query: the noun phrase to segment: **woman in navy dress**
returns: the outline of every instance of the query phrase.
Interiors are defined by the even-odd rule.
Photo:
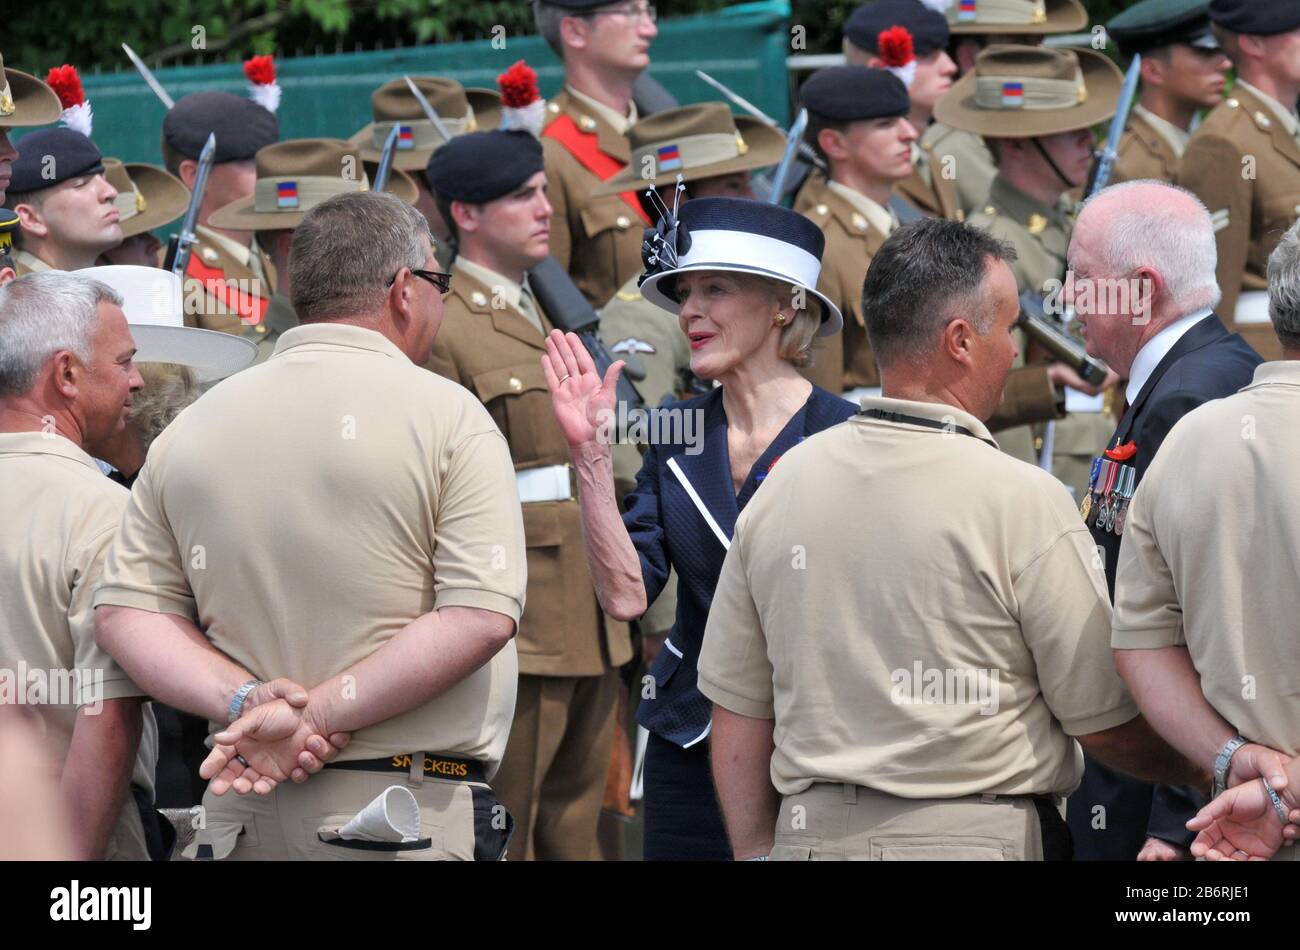
[[[690,342],[692,373],[717,385],[710,392],[661,410],[634,489],[619,512],[615,494],[610,445],[620,360],[602,378],[576,336],[552,331],[543,363],[557,419],[566,435],[577,474],[588,559],[601,606],[615,619],[637,619],[661,592],[673,567],[679,577],[677,619],[642,688],[638,720],[649,732],[644,775],[645,859],[732,859],[732,854],[712,784],[708,755],[711,705],[697,687],[696,667],[713,593],[738,515],[782,455],[809,435],[847,419],[857,407],[809,383],[796,368],[806,363],[815,337],[839,332],[843,319],[833,304],[815,291],[825,239],[816,225],[792,211],[746,199],[697,198],[682,207],[680,221],[667,214],[647,244],[643,297],[676,314]]]

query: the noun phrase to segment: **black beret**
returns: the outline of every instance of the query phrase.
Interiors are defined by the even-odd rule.
[[[1300,4],[1294,0],[1212,0],[1209,9],[1210,17],[1215,24],[1235,33],[1253,35],[1276,35],[1300,28]]]
[[[918,0],[878,0],[857,7],[843,26],[844,35],[857,47],[871,53],[878,53],[878,37],[881,32],[897,26],[905,28],[912,36],[914,54],[919,57],[948,45],[950,34],[947,18],[942,14],[926,6]]]
[[[1144,0],[1111,19],[1106,25],[1106,30],[1126,54],[1141,53],[1179,43],[1185,43],[1208,49],[1217,49],[1218,45],[1210,31],[1209,0]]]
[[[20,155],[12,164],[12,177],[8,187],[9,194],[21,194],[48,188],[77,176],[101,173],[104,167],[101,152],[91,139],[81,133],[65,127],[59,127],[30,132],[16,144]]]
[[[426,169],[426,178],[431,189],[449,201],[460,201],[473,204],[489,202],[510,193],[544,168],[542,145],[529,132],[493,130],[456,136],[433,152]]]
[[[279,140],[280,131],[276,115],[249,99],[225,91],[205,91],[184,96],[167,113],[163,122],[163,136],[168,146],[184,157],[197,160],[209,134],[216,133],[215,163],[252,159],[258,150]]]
[[[851,121],[908,115],[911,109],[910,99],[905,84],[888,70],[857,65],[845,65],[824,68],[814,73],[802,86],[800,91],[803,104],[811,114],[833,121]]]

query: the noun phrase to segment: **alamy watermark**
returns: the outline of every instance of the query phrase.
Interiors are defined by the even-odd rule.
[[[87,714],[95,715],[103,710],[103,669],[50,669],[30,668],[25,661],[19,660],[16,669],[0,668],[0,705],[56,705],[81,706]]]
[[[598,416],[596,439],[603,444],[631,443],[645,445],[685,446],[685,454],[692,456],[702,453],[704,434],[704,413],[702,409],[688,409],[678,406],[655,408],[631,408],[624,402],[619,402],[616,411],[602,410]]]
[[[911,669],[901,668],[893,670],[890,675],[892,686],[890,698],[895,705],[977,705],[981,716],[995,715],[999,707],[999,671],[995,669],[971,668],[947,668],[927,667],[919,660],[913,663]]]

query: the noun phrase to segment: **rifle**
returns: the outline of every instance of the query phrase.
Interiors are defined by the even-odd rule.
[[[191,192],[190,201],[177,233],[172,234],[162,267],[183,278],[185,274],[194,244],[198,241],[196,230],[200,208],[203,201],[209,174],[214,160],[216,144],[215,133],[210,133],[200,154],[194,185]]]
[[[598,371],[602,376],[615,361],[599,334],[599,316],[555,258],[549,256],[529,270],[528,282],[535,298],[556,328],[566,333],[575,333],[589,352]],[[627,371],[619,375],[617,392],[619,401],[627,404],[630,409],[642,409],[645,402],[631,380],[632,364],[630,360],[625,360]],[[639,378],[644,378],[644,368],[638,360]]]
[[[785,184],[789,178],[802,137],[809,120],[808,111],[801,107],[787,135],[786,147],[771,181],[771,192],[768,199],[770,203],[779,204],[784,196]]]
[[[371,191],[379,192],[383,190],[390,175],[400,128],[399,124],[395,123],[386,138],[374,180],[371,184]]]

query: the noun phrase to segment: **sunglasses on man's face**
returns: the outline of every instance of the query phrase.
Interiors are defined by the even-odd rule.
[[[439,293],[444,295],[449,292],[452,277],[451,273],[431,271],[419,269],[411,269],[412,274],[431,283],[438,289]],[[396,274],[388,282],[388,286],[392,286],[396,279]]]

